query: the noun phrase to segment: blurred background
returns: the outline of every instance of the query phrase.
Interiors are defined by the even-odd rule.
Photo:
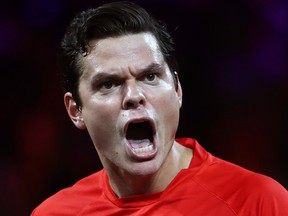
[[[210,152],[217,156],[235,163],[251,170],[270,176],[288,188],[288,19],[288,2],[283,0],[189,0],[140,0],[136,1],[158,18],[166,22],[169,30],[175,39],[180,67],[179,75],[184,93],[184,99],[178,137],[194,137]],[[57,74],[56,61],[56,51],[67,24],[77,12],[110,1],[84,0],[28,0],[16,1],[0,0],[0,57],[1,83],[0,87],[1,97],[0,116],[1,124],[0,191],[1,195],[0,202],[1,214],[11,216],[27,215],[43,200],[57,191],[102,168],[96,152],[86,132],[77,130],[69,120],[63,105],[63,95]]]

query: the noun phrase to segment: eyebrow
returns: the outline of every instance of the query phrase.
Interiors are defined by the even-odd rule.
[[[113,74],[103,71],[101,71],[92,77],[92,83],[96,83],[103,80],[116,80],[120,79],[124,77],[121,73],[111,73]],[[135,72],[133,73],[136,73],[140,75],[145,74],[149,72],[155,73],[160,71],[164,71],[164,69],[163,65],[156,63],[152,63],[146,67],[142,69],[139,69]]]
[[[122,78],[123,77],[122,75],[118,73],[112,74],[104,72],[100,72],[98,73],[94,76],[92,78],[92,82],[90,83],[94,84],[98,84],[96,83],[101,82],[107,80],[118,80]]]
[[[155,63],[153,63],[149,65],[145,68],[141,70],[140,69],[140,74],[144,74],[150,72],[155,72],[164,71],[164,66],[161,64]]]

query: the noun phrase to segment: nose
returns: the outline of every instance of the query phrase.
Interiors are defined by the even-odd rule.
[[[137,108],[142,105],[145,105],[146,101],[146,99],[141,88],[138,86],[137,85],[136,81],[131,81],[131,82],[126,84],[125,91],[124,90],[123,108],[126,109],[133,109]]]

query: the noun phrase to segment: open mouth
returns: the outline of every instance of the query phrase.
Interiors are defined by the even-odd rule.
[[[144,121],[140,122],[131,122],[128,126],[126,133],[126,138],[131,146],[134,153],[139,154],[145,154],[150,153],[153,149],[154,148],[153,143],[153,129],[151,125],[148,121]]]

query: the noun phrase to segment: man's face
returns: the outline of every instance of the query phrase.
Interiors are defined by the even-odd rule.
[[[127,172],[133,175],[147,175],[155,173],[169,156],[168,153],[174,141],[179,119],[179,110],[181,106],[182,96],[181,87],[176,91],[172,75],[164,59],[154,36],[149,33],[141,33],[139,34],[134,34],[92,41],[93,46],[87,56],[83,58],[84,72],[80,78],[79,89],[79,93],[82,104],[81,113],[76,114],[83,118],[83,124],[75,120],[74,123],[80,128],[86,127],[90,135],[105,169],[109,170],[113,169],[122,172]]]

